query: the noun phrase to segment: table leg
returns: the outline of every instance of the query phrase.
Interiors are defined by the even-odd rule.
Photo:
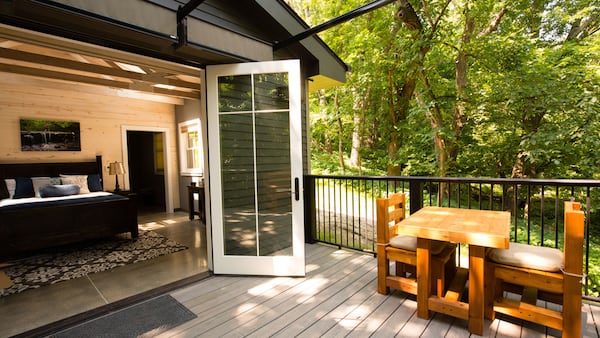
[[[189,218],[191,220],[193,220],[195,216],[193,215],[195,214],[194,207],[194,194],[192,189],[188,188],[188,200]]]
[[[429,317],[429,298],[431,294],[431,282],[430,284],[431,276],[431,240],[422,238],[417,238],[417,249],[416,253],[417,257],[417,309],[418,317],[428,319]]]
[[[484,269],[485,247],[474,245],[469,245],[469,323],[469,332],[479,335],[483,335],[484,319]]]
[[[198,198],[199,214],[200,218],[204,224],[206,221],[206,215],[204,195],[204,189],[200,189],[200,190],[198,193]]]

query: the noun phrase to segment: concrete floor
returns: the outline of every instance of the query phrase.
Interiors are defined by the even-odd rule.
[[[196,276],[207,272],[206,228],[198,219],[190,222],[187,213],[178,212],[173,214],[155,213],[140,215],[137,220],[141,228],[155,231],[188,247],[189,249],[142,262],[129,265],[36,289],[32,289],[19,293],[0,298],[0,337],[7,337],[22,334],[53,323],[86,313],[90,313],[108,305],[126,301],[127,299],[185,279],[192,279]]]

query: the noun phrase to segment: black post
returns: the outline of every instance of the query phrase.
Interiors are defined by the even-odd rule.
[[[104,187],[103,174],[102,155],[96,155],[96,161],[97,171],[102,187]]]
[[[305,243],[311,244],[315,243],[314,237],[315,239],[316,214],[315,185],[315,178],[309,175],[304,175],[303,178],[304,191],[303,195],[304,199],[304,223]]]
[[[115,190],[113,191],[117,192],[120,192],[120,189],[118,179],[118,172],[115,176],[116,177]]]
[[[177,26],[177,31],[178,41],[175,48],[180,48],[186,45],[188,41],[187,30],[187,16],[195,9],[206,0],[192,0],[183,5],[184,6],[179,6],[176,14]]]
[[[418,180],[410,180],[410,186],[409,184],[410,192],[410,213],[413,214],[422,208],[423,204],[422,183]]]

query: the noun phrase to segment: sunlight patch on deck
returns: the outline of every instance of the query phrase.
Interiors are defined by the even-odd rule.
[[[276,278],[268,281],[268,282],[260,284],[252,288],[248,289],[248,294],[255,296],[259,296],[259,295],[272,297],[280,293],[276,289],[277,286],[284,285],[292,285],[292,278],[282,277],[280,278]]]
[[[244,313],[255,308],[255,307],[259,305],[256,303],[249,302],[241,304],[236,308],[235,314],[236,316]]]
[[[320,267],[320,265],[314,264],[307,264],[305,267],[305,269],[306,273],[310,273],[310,272],[318,270]]]

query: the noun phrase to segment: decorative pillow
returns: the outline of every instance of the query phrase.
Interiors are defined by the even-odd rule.
[[[9,198],[13,199],[16,188],[16,180],[14,179],[5,179],[4,181],[9,195],[8,199]]]
[[[33,184],[31,178],[27,178],[19,177],[15,179],[16,183],[15,193],[14,194],[13,199],[27,198],[34,197],[35,195]]]
[[[39,191],[40,187],[47,185],[51,185],[52,183],[51,178],[49,177],[33,177],[31,178],[33,185],[35,197],[41,197]]]
[[[101,191],[103,190],[99,175],[100,174],[92,174],[87,177],[88,188],[90,192],[96,192]]]
[[[64,185],[45,185],[40,188],[40,195],[42,198],[47,197],[58,197],[63,196],[76,195],[80,193],[80,189],[79,185],[75,184],[66,184]]]
[[[60,185],[62,184],[61,179],[60,177],[51,177],[51,185]]]
[[[60,177],[63,184],[77,184],[80,188],[80,194],[85,194],[90,193],[90,191],[88,187],[87,178],[88,175],[62,175],[61,173]]]
[[[10,195],[8,190],[6,184],[5,180],[0,180],[0,200],[2,199],[6,199],[10,198]]]

